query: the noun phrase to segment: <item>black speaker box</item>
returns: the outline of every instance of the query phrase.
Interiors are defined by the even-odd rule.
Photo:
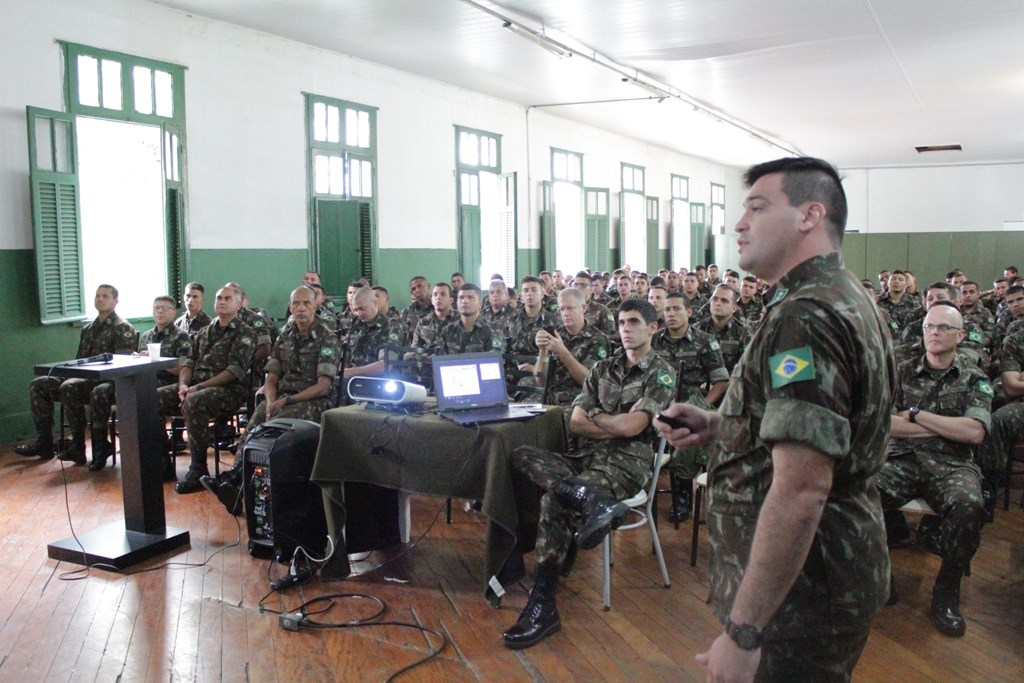
[[[321,490],[310,478],[319,442],[320,426],[312,421],[279,418],[271,420],[252,429],[241,446],[241,456],[243,460],[243,488],[249,537],[248,550],[255,557],[274,558],[283,563],[290,562],[296,548],[300,546],[312,556],[322,556],[327,542],[327,528]]]

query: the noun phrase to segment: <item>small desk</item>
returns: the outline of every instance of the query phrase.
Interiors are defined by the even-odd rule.
[[[109,564],[121,569],[190,543],[189,531],[166,526],[163,493],[163,457],[166,453],[166,433],[158,412],[156,375],[158,371],[177,366],[178,358],[154,359],[115,354],[109,364],[68,365],[61,363],[40,364],[33,367],[36,374],[67,378],[73,377],[115,383],[121,459],[121,473],[125,520],[105,525],[83,533],[48,544],[47,549],[49,558],[81,564]]]
[[[335,543],[338,562],[327,566],[326,575],[341,578],[348,574],[346,550],[342,536],[346,515],[343,493],[343,482],[363,482],[414,493],[482,500],[482,511],[488,518],[486,565],[488,585],[493,576],[504,586],[512,585],[526,574],[522,554],[533,548],[539,511],[540,490],[512,468],[508,457],[517,446],[528,445],[554,451],[565,450],[565,429],[561,409],[554,406],[531,420],[496,423],[479,427],[462,427],[431,412],[412,417],[355,405],[326,411],[322,416],[321,439],[311,478],[322,487],[329,532]]]

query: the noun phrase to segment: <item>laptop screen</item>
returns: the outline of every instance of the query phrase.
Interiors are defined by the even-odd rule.
[[[507,404],[506,388],[502,356],[497,352],[434,356],[432,363],[439,411],[456,410],[503,405]]]

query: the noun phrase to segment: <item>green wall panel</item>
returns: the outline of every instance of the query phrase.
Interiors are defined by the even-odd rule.
[[[946,272],[950,271],[950,233],[910,233],[908,237],[908,255],[906,264],[891,266],[904,270],[908,269],[914,273],[917,279],[917,287],[919,292],[925,290],[929,284],[938,280],[944,280]],[[873,281],[877,283],[877,272]]]
[[[514,285],[518,293],[518,283],[525,275],[536,275],[543,269],[541,263],[541,249],[523,249],[521,248],[517,250],[517,261],[516,265],[517,275],[517,283]]]
[[[856,233],[845,233],[841,250],[844,263],[847,269],[854,273],[861,279],[871,276],[872,282],[876,281],[874,277],[866,274],[866,242],[867,235]]]
[[[424,275],[431,283],[440,282],[449,282],[451,274],[457,270],[457,251],[453,249],[379,249],[374,271],[377,275],[378,283],[388,289],[392,305],[401,310],[410,304],[409,287],[409,278],[418,275]]]
[[[35,364],[72,358],[77,348],[80,325],[72,324],[41,325],[38,306],[34,252],[30,250],[0,250],[0,292],[4,301],[4,323],[0,328],[0,356],[3,360],[4,379],[0,386],[0,443],[6,443],[33,435],[33,428],[28,402],[28,386],[34,375],[32,368]],[[86,301],[91,306],[91,297]]]
[[[996,252],[992,269],[993,273],[992,278],[1001,277],[1003,269],[1007,266],[1015,266],[1019,269],[1024,269],[1024,232],[998,232],[996,236]]]
[[[187,275],[188,281],[197,281],[204,285],[206,292],[205,310],[212,316],[214,295],[219,287],[229,281],[238,282],[245,290],[251,304],[268,310],[275,319],[282,317],[287,306],[291,290],[301,283],[307,267],[307,253],[305,249],[192,249],[190,269]]]
[[[908,247],[908,234],[882,234],[868,235],[865,253],[865,269],[867,274],[877,286],[877,273],[884,269],[905,268],[907,263]]]

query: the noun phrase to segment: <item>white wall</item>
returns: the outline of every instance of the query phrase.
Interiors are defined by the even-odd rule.
[[[866,233],[990,231],[1003,230],[1005,222],[1020,222],[1024,217],[1024,163],[1006,163],[950,166],[860,169],[841,169],[850,207],[848,229]]]
[[[519,171],[519,246],[539,246],[536,212],[536,186],[550,175],[549,147],[554,146],[584,153],[586,184],[618,189],[620,161],[646,166],[648,194],[661,197],[663,232],[667,229],[670,172],[690,176],[691,200],[708,202],[710,181],[727,184],[727,220],[731,226],[739,209],[738,170],[663,149],[535,109],[528,116],[521,106],[396,70],[275,37],[133,0],[4,0],[0,6],[0,110],[0,248],[32,248],[27,173],[26,104],[61,110],[62,69],[58,39],[185,65],[186,94],[189,227],[192,248],[306,248],[307,234],[303,92],[310,92],[378,107],[379,246],[383,248],[455,247],[454,125],[465,125],[502,134],[503,171]],[[612,201],[613,216],[618,212],[617,194]]]

